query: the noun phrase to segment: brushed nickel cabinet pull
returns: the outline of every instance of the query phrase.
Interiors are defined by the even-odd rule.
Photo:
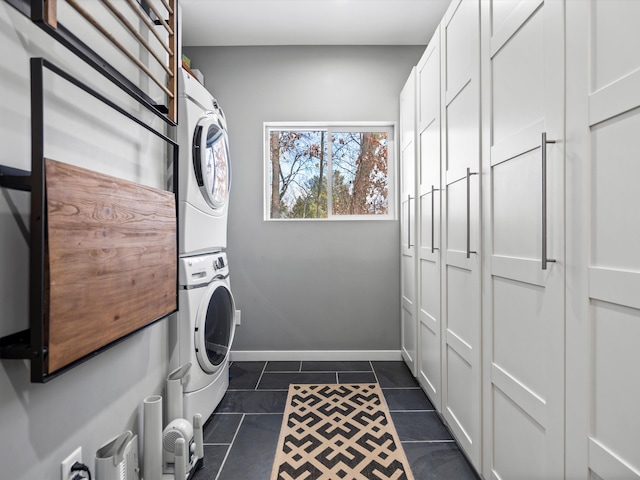
[[[470,253],[476,254],[476,251],[471,251],[470,242],[470,179],[471,175],[477,175],[477,172],[470,172],[470,168],[467,166],[466,173],[466,185],[467,192],[466,216],[466,258],[470,258]]]
[[[433,252],[439,249],[435,248],[435,241],[434,243],[435,238],[434,221],[434,192],[438,191],[439,193],[440,189],[435,189],[433,184],[431,187],[431,245],[432,245],[431,249],[431,253],[435,253]]]
[[[408,196],[407,206],[408,212],[407,216],[408,224],[408,249],[412,248],[411,239],[411,219],[410,202],[412,198],[410,194]]]
[[[542,270],[547,270],[547,263],[553,263],[557,260],[547,258],[547,177],[547,144],[552,144],[556,142],[553,140],[547,140],[547,133],[542,131],[541,146],[542,172],[542,223],[541,227],[542,237],[542,247],[541,258]]]

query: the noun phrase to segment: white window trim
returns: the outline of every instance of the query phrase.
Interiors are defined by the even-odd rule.
[[[397,133],[397,121],[376,121],[356,122],[263,122],[263,220],[271,222],[295,222],[300,221],[309,222],[344,221],[397,221],[397,204],[398,186],[396,182],[397,174],[397,160],[398,156],[396,139]],[[362,132],[373,131],[379,131],[382,127],[390,132],[387,149],[388,157],[388,170],[387,175],[389,188],[388,201],[388,213],[383,215],[336,215],[329,213],[327,218],[270,218],[270,167],[269,130],[324,130],[328,132],[337,131],[341,132],[356,131]],[[327,190],[328,199],[332,197],[331,182],[328,181]],[[331,170],[331,152],[328,161],[328,165]]]

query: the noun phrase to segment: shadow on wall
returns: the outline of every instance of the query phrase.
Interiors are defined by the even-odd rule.
[[[14,411],[13,416],[23,415],[28,418],[28,437],[30,446],[42,461],[60,444],[61,435],[67,438],[74,435],[84,426],[90,425],[111,408],[135,385],[143,381],[151,367],[150,362],[133,361],[120,344],[44,384],[30,383],[30,362],[26,360],[4,360],[0,363],[6,375],[6,382],[2,381],[0,403],[5,412]],[[150,357],[152,336],[145,331],[131,337],[124,342],[128,351],[135,351],[136,360]],[[24,471],[24,466],[17,463],[3,464],[2,478],[19,478]],[[127,420],[118,418],[114,425],[137,425],[138,410],[134,409]],[[10,425],[3,412],[3,430]],[[103,439],[98,437],[97,442],[108,441],[108,435]],[[15,398],[13,405],[8,402]],[[115,430],[112,436],[120,432]],[[94,374],[99,369],[100,375]]]

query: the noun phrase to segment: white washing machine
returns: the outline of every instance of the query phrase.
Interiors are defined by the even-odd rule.
[[[179,217],[180,221],[179,250],[181,255],[192,255],[221,250],[227,246],[227,216],[231,177],[227,129],[224,114],[214,97],[192,76],[181,67],[179,78],[179,96],[178,100],[179,118],[177,137],[180,146],[179,163]]]
[[[185,418],[191,419],[195,413],[200,413],[205,421],[209,418],[227,390],[229,382],[229,356],[235,330],[235,303],[230,289],[229,270],[225,252],[179,258],[179,278],[180,286],[179,295],[180,309],[176,316],[177,323],[171,331],[176,337],[174,354],[178,359],[172,358],[172,365],[184,365],[189,362],[192,364],[189,377],[183,386]]]

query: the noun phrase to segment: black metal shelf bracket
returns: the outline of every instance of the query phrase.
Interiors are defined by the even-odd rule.
[[[0,338],[0,358],[11,359],[32,359],[36,357],[38,353],[31,350],[30,341],[30,329],[28,329]]]
[[[9,189],[25,191],[31,191],[30,176],[30,172],[6,166],[0,165],[0,187],[9,188]]]
[[[46,267],[46,208],[44,138],[44,71],[48,70],[100,101],[162,140],[172,149],[172,183],[170,187],[176,198],[176,219],[178,212],[177,192],[179,147],[175,141],[125,110],[112,101],[74,77],[59,67],[43,58],[31,58],[30,63],[31,85],[31,172],[0,165],[0,187],[31,192],[29,282],[29,329],[0,338],[0,358],[11,359],[31,359],[31,382],[42,383],[55,377],[133,335],[143,327],[52,373],[48,372],[48,343],[46,321],[45,289]],[[178,305],[178,281],[176,277],[176,305]],[[151,322],[147,326],[165,318],[161,317]],[[178,257],[178,249],[176,240],[176,260]],[[177,240],[179,233],[177,224],[176,229]]]
[[[75,35],[60,23],[54,28],[44,20],[44,0],[4,0],[20,12],[31,19],[34,23],[90,66],[166,123],[171,126],[177,126],[167,115],[169,111],[168,106],[156,102],[126,77]],[[146,0],[141,1],[146,5]]]

